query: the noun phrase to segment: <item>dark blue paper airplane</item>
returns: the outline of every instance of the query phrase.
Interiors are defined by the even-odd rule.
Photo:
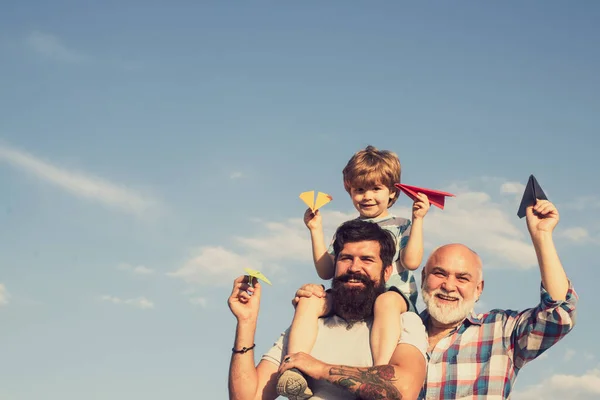
[[[530,175],[529,179],[524,192],[517,214],[518,218],[523,218],[526,214],[526,208],[535,204],[537,199],[542,200],[548,200],[546,195],[533,175]]]

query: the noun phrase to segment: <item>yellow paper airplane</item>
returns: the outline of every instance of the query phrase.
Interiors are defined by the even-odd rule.
[[[244,270],[248,273],[249,277],[253,277],[257,279],[260,279],[270,285],[272,285],[268,278],[265,276],[260,272],[259,271],[248,268],[244,268]],[[253,287],[252,281],[251,279],[249,283],[251,287],[252,285]]]
[[[331,201],[332,201],[332,197],[329,195],[322,192],[318,192],[315,200],[315,191],[308,191],[300,194],[300,198],[313,212],[317,210],[325,205]]]

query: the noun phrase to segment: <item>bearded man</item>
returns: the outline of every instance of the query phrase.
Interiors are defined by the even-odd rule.
[[[475,315],[473,309],[483,290],[482,262],[478,255],[464,245],[452,244],[440,247],[431,254],[422,272],[422,296],[427,308],[421,315],[427,329],[429,338],[427,379],[419,397],[425,399],[508,399],[512,391],[517,375],[524,365],[536,358],[570,332],[575,324],[577,295],[566,275],[553,242],[552,233],[559,220],[559,215],[555,206],[547,200],[537,200],[534,206],[526,207],[526,222],[537,257],[541,276],[540,301],[536,307],[518,311],[498,309]]]
[[[309,378],[314,400],[321,399],[416,399],[423,384],[426,372],[425,353],[427,349],[427,337],[423,323],[417,314],[410,312],[402,314],[402,334],[388,365],[373,366],[369,339],[375,299],[385,288],[385,281],[390,277],[396,246],[391,234],[374,223],[357,220],[351,220],[341,225],[336,232],[334,246],[336,271],[332,284],[331,298],[333,315],[319,319],[317,339],[310,354],[298,353],[287,355],[287,341],[288,329],[255,367],[253,352],[261,292],[260,284],[249,285],[247,275],[236,278],[228,304],[237,321],[236,333],[229,374],[229,389],[230,399],[242,400],[251,399],[275,399],[277,395],[276,387],[278,375],[289,369],[296,368]],[[326,309],[324,295],[311,297]],[[298,398],[304,398],[304,388],[298,388]]]

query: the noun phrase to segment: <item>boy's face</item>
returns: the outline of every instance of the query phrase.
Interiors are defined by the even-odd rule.
[[[363,187],[356,187],[352,186],[350,190],[350,195],[354,206],[359,213],[361,218],[373,218],[384,217],[388,215],[388,206],[390,199],[393,199],[396,194],[395,192],[390,192],[389,188],[379,183]]]

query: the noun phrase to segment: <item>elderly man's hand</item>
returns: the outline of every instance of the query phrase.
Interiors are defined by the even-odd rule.
[[[258,317],[258,313],[260,305],[261,290],[261,286],[257,279],[244,275],[235,279],[234,282],[232,292],[228,300],[228,304],[231,311],[239,322],[256,322]],[[253,287],[249,285],[249,279],[253,279]]]
[[[537,200],[534,206],[527,207],[526,214],[527,227],[531,235],[534,236],[544,233],[552,233],[552,232],[558,223],[559,219],[559,213],[555,206],[549,200]]]

